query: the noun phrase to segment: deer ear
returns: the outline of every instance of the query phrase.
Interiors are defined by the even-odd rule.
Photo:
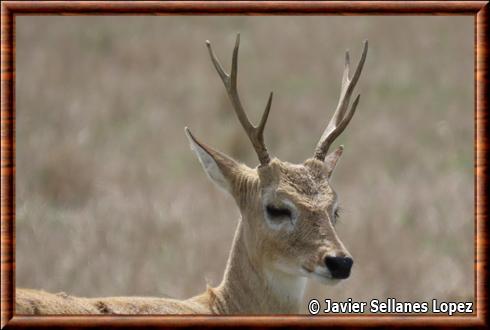
[[[343,151],[343,147],[341,144],[336,150],[327,155],[324,161],[325,164],[327,168],[328,173],[328,177],[330,178]]]
[[[200,142],[195,138],[186,126],[185,131],[190,143],[191,148],[197,156],[204,170],[210,179],[219,187],[231,194],[233,194],[233,182],[235,182],[235,178],[239,172],[240,166],[237,162],[226,155],[207,146]]]

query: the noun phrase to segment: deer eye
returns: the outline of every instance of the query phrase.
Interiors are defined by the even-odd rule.
[[[341,207],[337,207],[334,211],[334,217],[333,221],[332,221],[334,225],[337,223],[342,212],[342,208]]]
[[[267,214],[271,219],[276,220],[283,220],[281,219],[287,220],[291,219],[292,215],[292,213],[290,209],[282,207],[277,207],[273,205],[270,204],[266,206],[266,210]]]

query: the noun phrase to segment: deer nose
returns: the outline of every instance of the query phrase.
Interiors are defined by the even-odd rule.
[[[326,256],[324,260],[325,263],[333,278],[338,279],[344,279],[349,277],[352,265],[353,265],[353,259],[349,257],[340,257]]]

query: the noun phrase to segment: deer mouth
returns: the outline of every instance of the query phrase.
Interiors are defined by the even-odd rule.
[[[334,278],[327,268],[323,268],[318,266],[313,270],[307,269],[306,267],[302,266],[302,270],[304,274],[308,277],[316,280],[323,284],[332,285],[336,284],[342,280],[338,278]]]

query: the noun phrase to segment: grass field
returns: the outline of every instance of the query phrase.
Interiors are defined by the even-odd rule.
[[[236,31],[241,31],[239,88],[250,117],[257,120],[270,90],[276,92],[265,138],[273,156],[292,162],[301,162],[310,155],[337,102],[345,49],[349,48],[354,62],[358,59],[364,39],[369,39],[370,51],[358,89],[362,95],[357,114],[338,142],[346,147],[332,182],[343,208],[338,233],[356,261],[351,278],[333,287],[310,282],[305,299],[318,298],[368,300],[373,298],[473,300],[474,277],[473,86],[473,17],[109,17],[42,17],[22,16],[17,18],[16,83],[16,285],[83,296],[146,295],[185,298],[203,291],[206,284],[217,285],[221,279],[239,214],[231,197],[226,196],[209,182],[189,147],[182,128],[189,126],[199,139],[253,167],[257,164],[255,155],[233,113],[221,82],[210,63],[204,41],[210,39],[218,55],[228,68]]]

